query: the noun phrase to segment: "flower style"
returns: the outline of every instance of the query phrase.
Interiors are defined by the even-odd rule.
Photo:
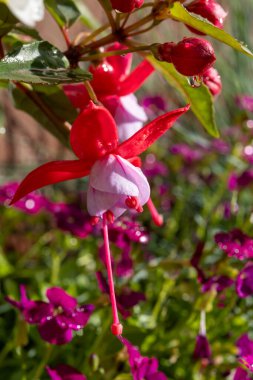
[[[157,359],[153,357],[154,358],[143,357],[136,346],[134,346],[126,339],[122,337],[119,338],[122,344],[126,347],[129,357],[129,363],[133,377],[133,380],[167,380],[166,375],[162,372],[158,370],[159,363]]]
[[[57,161],[45,164],[31,172],[20,184],[11,202],[13,204],[32,191],[50,184],[86,176],[90,173],[87,200],[87,209],[92,216],[94,223],[98,222],[99,218],[103,219],[103,234],[105,245],[105,253],[113,316],[112,332],[116,335],[122,334],[122,327],[119,322],[113,280],[107,221],[112,222],[114,218],[120,216],[127,208],[142,212],[142,206],[148,201],[150,192],[148,181],[140,169],[131,163],[140,164],[137,156],[143,152],[172,126],[176,119],[188,110],[189,106],[167,113],[154,120],[136,133],[129,139],[119,145],[116,124],[110,113],[103,107],[95,105],[91,100],[89,105],[84,109],[75,121],[70,132],[70,144],[79,160]]]
[[[125,319],[131,316],[131,309],[140,302],[146,300],[145,294],[140,292],[132,291],[131,289],[124,287],[120,293],[117,293],[117,299],[118,307],[119,311],[123,317]],[[102,273],[103,272],[96,272],[96,275],[99,288],[100,289],[102,293],[109,295],[110,293],[109,287],[107,282],[105,278]]]
[[[11,11],[21,22],[30,27],[34,27],[36,23],[36,22],[40,21],[44,18],[44,14],[45,10],[43,0],[8,0],[7,3],[8,6]]]
[[[234,229],[227,233],[223,232],[215,234],[215,241],[218,245],[220,249],[227,253],[229,257],[234,257],[240,260],[248,259],[253,257],[253,240],[248,236],[238,229]]]
[[[62,364],[61,364],[54,368],[46,367],[47,372],[51,379],[52,380],[86,380],[86,378],[82,373],[78,371],[74,368],[68,365]]]
[[[21,284],[20,289],[20,301],[16,301],[9,297],[6,297],[7,302],[21,311],[26,322],[30,324],[36,324],[42,339],[52,344],[59,345],[65,344],[72,340],[73,336],[73,331],[83,329],[88,321],[94,309],[94,305],[87,305],[77,306],[77,300],[69,295],[62,289],[58,287],[54,287],[47,289],[46,295],[49,301],[50,302],[37,301],[29,300],[27,296],[25,287]]]

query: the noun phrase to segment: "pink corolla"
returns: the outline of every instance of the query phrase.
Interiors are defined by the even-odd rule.
[[[68,365],[62,364],[61,364],[54,368],[46,367],[47,372],[51,380],[86,380],[86,378],[82,373],[78,371],[74,368]]]

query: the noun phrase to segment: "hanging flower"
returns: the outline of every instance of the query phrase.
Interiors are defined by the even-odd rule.
[[[236,289],[237,293],[240,298],[245,298],[249,296],[253,295],[253,264],[248,263],[240,272],[237,278],[236,283]]]
[[[94,309],[94,305],[86,305],[78,306],[77,300],[69,295],[62,289],[58,287],[54,287],[47,289],[46,295],[49,301],[50,302],[36,301],[29,300],[27,296],[25,287],[21,284],[20,289],[21,296],[20,301],[16,301],[9,297],[6,297],[7,302],[18,309],[19,309],[27,323],[32,324],[36,324],[42,339],[52,344],[59,345],[65,344],[72,340],[73,336],[73,331],[81,329],[85,327]]]
[[[11,11],[21,22],[30,27],[34,27],[37,22],[41,21],[44,17],[44,12],[45,12],[43,0],[8,0],[7,3],[8,6]]]
[[[90,173],[87,201],[87,208],[96,224],[101,217],[103,221],[103,234],[105,245],[105,254],[113,316],[112,332],[116,335],[122,334],[122,326],[119,322],[113,280],[107,221],[112,222],[114,218],[120,216],[127,208],[142,212],[142,206],[148,201],[150,192],[148,181],[140,169],[131,163],[139,164],[140,160],[137,156],[143,152],[157,139],[161,136],[171,127],[178,117],[188,110],[189,106],[167,113],[154,120],[136,133],[129,139],[119,145],[116,125],[110,113],[103,107],[95,105],[92,100],[78,117],[72,127],[70,134],[70,144],[79,160],[63,161],[57,161],[45,164],[31,172],[20,184],[11,202],[14,203],[32,191],[50,184],[86,176]]]
[[[142,127],[147,120],[147,117],[143,107],[139,105],[136,97],[132,94],[139,89],[143,83],[154,71],[153,66],[147,60],[143,60],[131,73],[130,71],[132,63],[132,53],[122,55],[118,55],[107,57],[98,65],[90,65],[89,69],[93,76],[91,84],[100,102],[110,111],[116,122],[118,130],[119,139],[121,142],[130,137]],[[89,97],[86,88],[83,84],[69,84],[64,86],[64,90],[74,107],[81,110],[86,107],[89,102]],[[117,42],[106,48],[105,53],[117,50],[123,50],[128,48]]]
[[[248,376],[248,371],[244,370],[245,369],[238,367],[240,368],[237,368],[234,375],[233,380],[251,380]]]

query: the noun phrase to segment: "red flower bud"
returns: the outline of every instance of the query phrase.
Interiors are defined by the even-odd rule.
[[[214,0],[195,0],[186,7],[188,11],[196,14],[201,16],[209,21],[214,25],[219,28],[222,28],[224,20],[227,14],[220,4],[219,4]],[[195,29],[191,27],[188,27],[191,31],[195,33],[200,35],[204,35],[204,33],[202,33]]]
[[[203,39],[199,38],[185,38],[177,44],[173,43],[166,43],[159,45],[157,55],[158,59],[172,63],[175,67],[177,71],[183,75],[188,76],[196,76],[201,75],[214,63],[216,59],[214,50],[211,44],[207,41]]]
[[[208,87],[213,96],[218,96],[221,91],[222,87],[221,77],[216,69],[212,67],[211,67],[205,71],[203,75],[203,80],[204,84]]]
[[[113,9],[117,10],[123,13],[129,13],[136,9],[141,7],[143,5],[144,1],[145,0],[110,0],[111,4]]]

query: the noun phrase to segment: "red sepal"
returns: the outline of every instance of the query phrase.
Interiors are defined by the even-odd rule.
[[[133,93],[139,89],[143,83],[147,78],[149,76],[154,72],[154,68],[147,60],[143,60],[120,84],[120,87],[117,93],[118,96],[124,96]]]
[[[172,127],[177,118],[190,109],[190,105],[185,106],[185,107],[174,110],[163,115],[157,118],[142,128],[131,137],[127,140],[120,144],[117,149],[114,153],[119,155],[127,159],[141,154],[170,128]]]
[[[136,157],[138,156],[130,158],[127,160],[133,165],[136,167],[140,167],[139,168],[142,166],[142,162],[140,158],[141,157]]]
[[[68,84],[63,86],[63,89],[65,94],[75,108],[83,109],[88,103],[90,99],[90,98],[84,85],[85,84],[80,83],[78,84]]]
[[[92,164],[90,163],[83,162],[79,160],[73,160],[69,161],[55,161],[47,163],[37,168],[27,175],[24,179],[20,184],[10,203],[11,204],[16,202],[31,192],[38,189],[48,185],[57,183],[63,181],[69,180],[82,177],[88,175]]]
[[[125,79],[126,76],[129,75],[132,63],[132,58],[133,54],[131,53],[126,53],[128,54],[121,55],[117,55],[109,57],[106,58],[106,61],[113,67],[115,75],[120,82]],[[128,49],[128,47],[118,42],[115,42],[115,43],[109,46],[106,50],[106,52],[110,52],[111,51]]]
[[[109,111],[104,107],[95,105],[91,100],[87,107],[82,111],[74,122],[70,134],[70,141],[72,149],[78,158],[88,162],[93,162],[114,150],[117,146],[118,140],[117,128],[114,120]]]

